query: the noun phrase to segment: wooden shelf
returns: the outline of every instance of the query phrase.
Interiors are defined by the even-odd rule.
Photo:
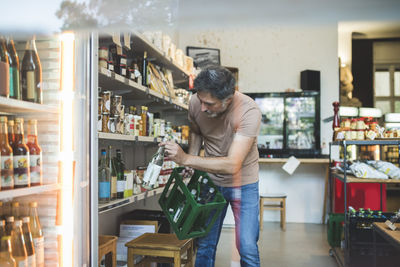
[[[346,140],[342,141],[335,141],[330,143],[333,145],[342,145],[346,144],[347,145],[398,145],[400,144],[400,140]]]
[[[296,158],[301,162],[299,163],[310,164],[327,164],[329,163],[329,159],[327,158]],[[260,158],[259,161],[259,163],[283,163],[287,162],[288,158]]]
[[[24,196],[42,193],[61,189],[61,184],[55,183],[57,184],[51,184],[39,186],[34,186],[27,188],[16,189],[3,191],[0,191],[0,199],[7,199]]]
[[[22,114],[34,112],[47,113],[57,114],[59,111],[57,107],[41,104],[34,103],[10,98],[2,97],[0,95],[0,113],[6,114]]]
[[[109,90],[116,94],[124,96],[124,99],[129,100],[140,101],[143,103],[152,103],[152,106],[160,106],[164,109],[183,110],[188,110],[188,105],[184,104],[173,99],[160,93],[150,89],[129,79],[107,69],[99,67],[99,85],[105,90]]]
[[[346,177],[347,183],[376,183],[395,184],[400,184],[400,179],[388,179],[368,178],[358,178],[353,175],[349,174],[347,174]],[[344,182],[344,174],[336,172],[332,172],[333,177],[334,177]]]
[[[162,138],[158,137],[157,138],[149,136],[139,136],[127,135],[111,133],[107,133],[99,132],[98,134],[98,138],[100,139],[109,140],[126,141],[135,142],[154,143],[158,143],[162,141]],[[178,144],[182,145],[188,145],[188,141],[184,141]]]
[[[99,214],[101,214],[115,209],[120,208],[129,204],[137,202],[146,198],[151,197],[158,195],[162,193],[165,187],[160,187],[155,189],[146,191],[139,194],[134,195],[128,198],[120,199],[111,201],[107,203],[98,205]]]

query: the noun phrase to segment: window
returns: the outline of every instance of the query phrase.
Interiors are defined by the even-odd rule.
[[[381,109],[383,114],[387,113],[396,112],[400,112],[400,64],[375,64],[374,67],[374,106]]]

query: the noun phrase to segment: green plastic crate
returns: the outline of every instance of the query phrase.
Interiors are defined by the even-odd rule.
[[[178,238],[182,240],[184,239],[200,237],[207,235],[218,216],[221,212],[227,202],[211,180],[206,172],[196,170],[187,185],[184,183],[180,174],[184,168],[180,167],[174,169],[159,199],[159,203],[171,226]],[[195,188],[199,194],[200,184],[199,180],[200,176],[208,178],[207,186],[215,188],[215,195],[211,201],[205,204],[198,203],[190,192]],[[179,209],[181,207],[181,212],[176,213]]]
[[[344,214],[342,213],[331,213],[330,215],[329,213],[328,226],[328,230],[327,234],[328,242],[331,247],[340,247],[341,245],[341,239],[343,231]]]

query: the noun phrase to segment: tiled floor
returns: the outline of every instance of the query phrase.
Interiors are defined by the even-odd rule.
[[[337,267],[336,260],[329,256],[329,246],[327,242],[326,225],[314,224],[309,224],[287,223],[287,228],[285,233],[280,230],[279,223],[265,222],[263,231],[260,232],[259,246],[261,266],[270,267]],[[233,228],[223,228],[221,238],[217,250],[216,263],[215,267],[230,267],[232,258]],[[240,265],[231,265],[235,267]]]

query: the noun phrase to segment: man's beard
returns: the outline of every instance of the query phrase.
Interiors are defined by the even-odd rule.
[[[214,112],[208,111],[208,110],[203,113],[205,113],[207,117],[212,118],[214,118],[218,116],[226,111],[227,104],[226,101],[223,101],[222,106],[222,111],[218,112]]]

